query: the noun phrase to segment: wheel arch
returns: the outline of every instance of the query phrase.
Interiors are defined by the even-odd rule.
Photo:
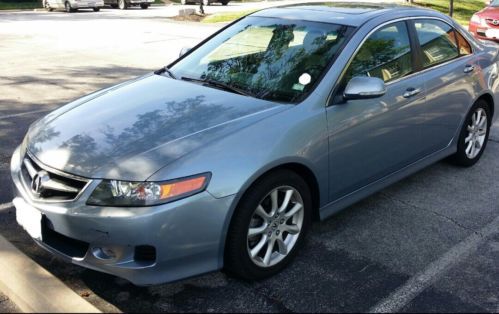
[[[316,175],[311,168],[304,163],[297,161],[287,161],[263,169],[250,178],[242,187],[235,197],[232,204],[231,209],[227,217],[224,225],[224,229],[220,243],[221,246],[219,252],[220,252],[219,261],[220,268],[223,268],[225,257],[225,249],[228,233],[232,220],[234,214],[240,201],[252,186],[254,186],[259,180],[275,171],[286,169],[294,172],[304,179],[310,189],[312,201],[312,221],[316,221],[320,220],[320,198],[321,196],[319,182]]]
[[[494,99],[492,95],[488,92],[483,94],[479,97],[477,99],[475,102],[475,103],[480,100],[482,100],[486,101],[489,105],[489,110],[490,108],[492,118],[494,117],[495,107]]]

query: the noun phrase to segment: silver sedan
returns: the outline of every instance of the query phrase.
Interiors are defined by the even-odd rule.
[[[138,285],[168,282],[224,268],[231,273],[250,280],[268,277],[282,270],[299,251],[312,220],[324,219],[369,195],[445,157],[458,166],[471,166],[479,160],[485,149],[497,102],[498,74],[498,47],[492,43],[479,42],[453,20],[434,11],[403,6],[364,6],[328,3],[289,6],[258,11],[228,26],[190,50],[186,50],[177,61],[150,74],[86,96],[56,110],[33,124],[12,158],[11,169],[16,195],[13,201],[17,210],[17,220],[40,246],[76,264],[125,278]]]

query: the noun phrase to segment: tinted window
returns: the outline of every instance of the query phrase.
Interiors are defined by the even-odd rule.
[[[456,35],[459,47],[460,55],[468,55],[472,53],[472,49],[471,46],[467,40],[458,32],[456,32]]]
[[[435,20],[418,20],[415,24],[418,38],[422,49],[423,56],[423,65],[425,68],[456,58],[459,54],[454,29],[449,25],[441,21]]]
[[[364,43],[353,60],[347,72],[347,79],[357,76],[368,76],[380,78],[387,82],[403,77],[412,71],[412,63],[410,43],[408,31],[405,22],[398,22],[384,27],[378,30],[369,37]]]
[[[222,83],[243,91],[257,98],[286,102],[296,102],[309,92],[325,70],[339,52],[348,35],[353,29],[347,26],[314,22],[271,18],[247,17],[226,29],[171,67],[171,71],[179,78],[186,78]]]

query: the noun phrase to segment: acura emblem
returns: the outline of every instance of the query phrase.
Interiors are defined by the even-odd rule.
[[[32,191],[37,195],[40,195],[42,192],[44,183],[50,180],[49,174],[46,171],[42,170],[35,174],[32,180],[31,187]]]

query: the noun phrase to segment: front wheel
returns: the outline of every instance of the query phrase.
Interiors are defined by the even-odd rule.
[[[43,3],[43,5],[46,10],[46,11],[50,12],[53,11],[53,8],[51,8],[48,2],[48,0],[45,0]]]
[[[467,117],[460,133],[457,152],[452,156],[450,157],[450,161],[457,165],[465,167],[473,166],[481,157],[486,147],[490,131],[491,121],[491,116],[489,104],[484,100],[478,100],[472,107]]]
[[[141,9],[148,9],[149,5],[147,4],[140,4]]]
[[[261,179],[250,188],[240,201],[232,220],[227,237],[227,241],[225,253],[225,267],[228,272],[247,280],[257,280],[269,277],[279,272],[287,266],[296,254],[303,242],[310,223],[311,201],[310,191],[306,182],[297,174],[288,170],[278,170]]]
[[[118,5],[119,9],[124,10],[128,8],[128,5],[125,0],[119,0],[118,3]]]
[[[68,0],[67,2],[66,0],[65,5],[65,10],[67,13],[71,13],[75,11],[71,6],[71,5]]]
[[[223,1],[220,3],[224,6],[228,5],[229,1]]]
[[[95,12],[99,12],[100,10],[100,8],[93,8],[94,13]]]

